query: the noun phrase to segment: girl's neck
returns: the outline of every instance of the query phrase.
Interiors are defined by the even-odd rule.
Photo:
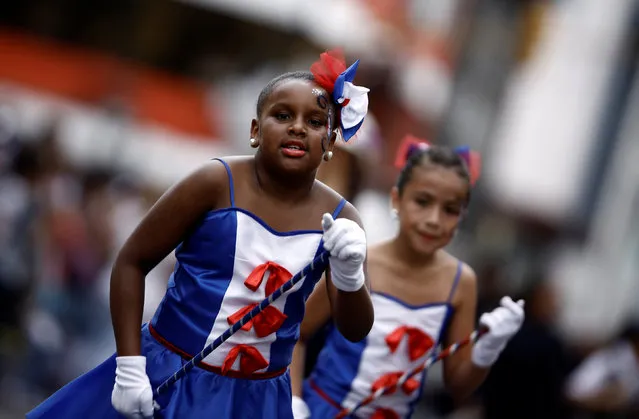
[[[308,197],[313,187],[315,180],[315,172],[305,175],[297,175],[280,173],[265,166],[261,159],[256,156],[254,160],[254,171],[256,184],[259,189],[268,195],[278,200],[287,202],[298,202]]]
[[[426,267],[434,262],[437,254],[437,251],[431,254],[427,254],[415,252],[413,248],[408,244],[408,240],[401,237],[401,232],[391,240],[389,244],[394,257],[404,263],[409,267],[420,268]]]

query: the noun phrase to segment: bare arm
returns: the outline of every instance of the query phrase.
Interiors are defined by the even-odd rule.
[[[454,298],[455,311],[445,341],[446,346],[450,345],[467,337],[474,329],[476,320],[477,282],[476,276],[470,267],[464,265],[456,294]],[[444,380],[447,390],[457,399],[463,399],[471,395],[475,390],[486,379],[489,369],[476,367],[471,360],[472,346],[468,345],[450,357],[444,360]]]
[[[118,356],[140,355],[140,329],[144,300],[144,277],[179,244],[207,211],[215,207],[216,198],[225,187],[226,175],[224,167],[218,162],[211,162],[193,173],[167,191],[149,211],[128,239],[118,254],[111,273],[110,306]]]
[[[294,349],[292,361],[290,368],[291,383],[293,395],[302,396],[302,384],[303,380],[306,355],[306,345],[308,341],[319,329],[323,325],[330,319],[330,304],[328,298],[327,286],[325,286],[326,278],[322,278],[307,301],[305,315],[302,323],[300,327],[300,337]]]
[[[356,342],[360,341],[366,337],[372,327],[374,319],[374,312],[369,290],[370,286],[365,259],[363,268],[365,277],[365,286],[354,292],[347,292],[338,290],[332,283],[331,279],[330,268],[326,271],[328,294],[330,304],[331,314],[340,333],[347,339],[352,342]],[[348,202],[341,212],[341,217],[349,219],[356,222],[359,226],[363,228],[361,220],[357,210]]]

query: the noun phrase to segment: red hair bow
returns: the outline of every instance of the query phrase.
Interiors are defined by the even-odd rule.
[[[401,141],[395,160],[395,166],[401,170],[406,164],[409,159],[416,151],[428,149],[431,145],[428,141],[407,134]],[[464,146],[453,149],[465,162],[469,173],[469,179],[471,186],[475,185],[480,176],[481,170],[481,157],[479,153],[471,150],[468,146]]]
[[[344,56],[341,50],[332,50],[321,54],[320,59],[311,65],[310,70],[313,74],[317,83],[329,93],[332,94],[334,89],[335,83],[340,74],[347,70]]]
[[[395,160],[395,167],[401,170],[406,164],[409,158],[416,152],[420,150],[425,150],[430,147],[430,143],[425,140],[416,137],[408,134],[402,140],[398,149]]]
[[[469,174],[469,179],[471,186],[474,186],[480,176],[481,170],[481,157],[479,153],[475,151],[470,150],[469,146],[464,146],[453,149],[466,163]]]

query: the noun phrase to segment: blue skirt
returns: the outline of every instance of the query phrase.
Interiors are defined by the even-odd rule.
[[[305,380],[303,387],[303,398],[311,413],[311,419],[332,419],[341,412],[337,407],[330,403],[313,388],[308,380]]]
[[[290,380],[288,372],[277,377],[259,380],[249,380],[225,377],[196,367],[159,397],[157,401],[162,409],[156,411],[155,418],[172,419],[197,419],[201,418],[232,419],[248,418],[263,419],[293,419],[292,413]],[[123,419],[111,406],[111,395],[115,379],[116,362],[114,355],[98,366],[66,385],[26,415],[26,419],[87,419]],[[146,325],[142,330],[142,353],[147,359],[147,373],[154,389],[182,367],[185,362],[182,357],[167,349],[151,336]]]

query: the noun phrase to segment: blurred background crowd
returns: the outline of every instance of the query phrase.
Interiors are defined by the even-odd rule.
[[[503,293],[527,298],[527,320],[476,395],[460,405],[446,396],[437,367],[432,374],[415,418],[639,418],[639,0],[113,0],[105,3],[74,0],[24,0],[0,4],[0,419],[17,418],[65,383],[108,357],[115,349],[108,308],[108,283],[113,257],[142,216],[167,187],[212,156],[249,153],[249,128],[257,95],[266,82],[283,71],[305,69],[327,48],[342,47],[349,61],[362,59],[356,83],[370,88],[370,112],[360,136],[339,149],[319,175],[350,199],[360,210],[371,243],[393,235],[388,194],[397,174],[392,164],[399,140],[407,133],[450,146],[468,145],[482,153],[484,172],[473,194],[470,212],[449,250],[475,267],[479,278],[479,313],[493,308]],[[173,264],[169,256],[147,278],[145,319],[149,319],[162,296]]]

